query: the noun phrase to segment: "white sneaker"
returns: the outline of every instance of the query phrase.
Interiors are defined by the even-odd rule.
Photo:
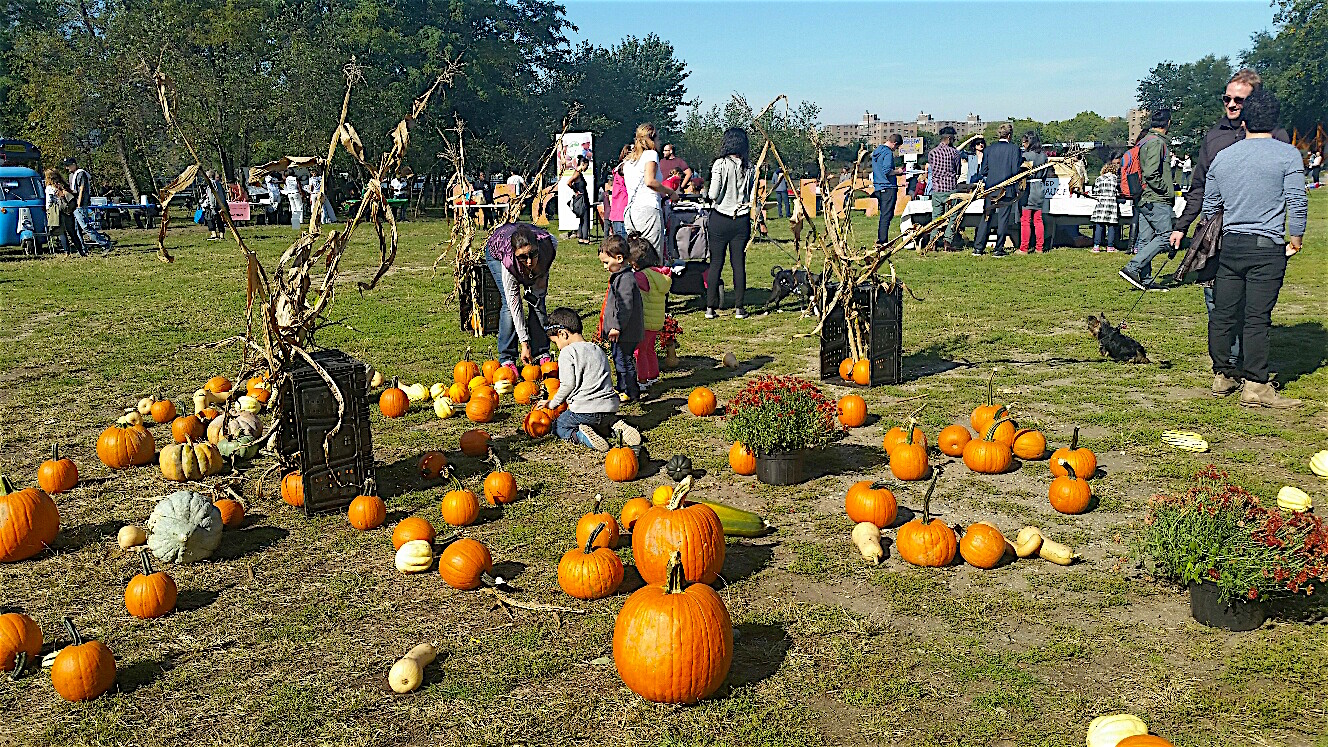
[[[640,446],[641,442],[641,435],[639,431],[625,421],[621,420],[616,420],[611,429],[621,440],[624,445],[633,448]]]
[[[587,424],[583,424],[578,427],[578,431],[585,441],[587,445],[599,452],[604,453],[610,451],[610,445],[593,427]]]

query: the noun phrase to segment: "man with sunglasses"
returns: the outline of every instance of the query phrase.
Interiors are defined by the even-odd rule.
[[[1244,139],[1246,135],[1242,115],[1245,99],[1255,90],[1261,88],[1261,78],[1257,72],[1243,68],[1235,74],[1228,83],[1221,98],[1224,106],[1224,114],[1207,134],[1200,149],[1188,191],[1184,194],[1185,206],[1180,216],[1175,221],[1169,240],[1173,252],[1179,250],[1183,239],[1200,214],[1204,198],[1207,174],[1213,160],[1220,151]],[[1240,345],[1242,326],[1238,318],[1236,325],[1234,342],[1229,359],[1230,365],[1237,366],[1241,358]],[[1210,319],[1214,308],[1212,280],[1203,281],[1205,303]],[[1272,138],[1289,144],[1290,137],[1284,128],[1278,127],[1272,131]],[[1233,390],[1220,392],[1226,394]]]
[[[550,268],[556,256],[557,240],[548,232],[531,224],[509,223],[495,228],[486,242],[486,263],[503,298],[499,318],[498,343],[498,361],[516,371],[518,359],[524,365],[548,360],[549,340],[544,328],[547,323],[546,301]]]

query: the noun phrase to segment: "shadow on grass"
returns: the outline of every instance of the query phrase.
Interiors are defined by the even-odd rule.
[[[226,533],[221,545],[212,557],[219,559],[234,559],[252,553],[259,553],[271,547],[288,536],[290,532],[283,528],[264,525]]]
[[[829,446],[821,453],[805,461],[805,476],[809,480],[825,476],[848,474],[858,474],[870,471],[886,463],[886,454],[879,448],[858,444],[841,444]]]
[[[83,524],[64,529],[59,533],[50,548],[55,551],[76,551],[93,544],[111,540],[122,525],[122,522],[108,521],[95,524]]]
[[[786,660],[792,642],[785,628],[777,624],[746,623],[735,626],[735,634],[733,659],[723,695],[731,694],[733,689],[758,683],[775,674]]]
[[[125,667],[118,668],[115,680],[120,692],[126,694],[131,694],[143,687],[150,684],[163,674],[176,667],[175,658],[169,656],[163,659],[140,661]]]
[[[1271,331],[1270,348],[1270,359],[1277,360],[1277,380],[1283,384],[1291,383],[1328,365],[1328,330],[1319,322],[1301,322],[1288,327],[1274,326]]]
[[[185,589],[180,591],[177,597],[176,612],[188,612],[208,607],[220,597],[220,591],[201,589]]]
[[[764,568],[772,558],[774,553],[774,544],[753,545],[740,543],[726,544],[724,566],[720,574],[726,587],[751,577]]]

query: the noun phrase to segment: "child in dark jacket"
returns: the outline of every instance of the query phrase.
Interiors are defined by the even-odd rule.
[[[635,365],[634,352],[644,337],[644,321],[642,297],[636,281],[635,272],[630,263],[630,251],[627,241],[618,235],[607,237],[600,247],[599,258],[611,276],[602,312],[600,326],[602,338],[610,342],[612,358],[617,378],[616,388],[623,401],[634,402],[641,398]]]

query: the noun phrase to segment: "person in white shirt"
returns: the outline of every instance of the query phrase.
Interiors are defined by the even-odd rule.
[[[524,189],[525,181],[523,177],[518,173],[514,173],[507,178],[506,183],[512,190],[512,196],[516,197],[520,195]]]
[[[649,122],[637,126],[632,150],[622,165],[628,197],[624,223],[628,231],[636,231],[654,246],[659,256],[663,257],[664,228],[661,198],[676,199],[677,193],[662,183],[659,171],[659,156],[655,149],[657,134],[655,126]]]
[[[303,193],[294,169],[288,169],[285,173],[285,178],[282,193],[289,202],[291,218],[291,227],[297,231],[301,230],[304,218],[304,200]]]

